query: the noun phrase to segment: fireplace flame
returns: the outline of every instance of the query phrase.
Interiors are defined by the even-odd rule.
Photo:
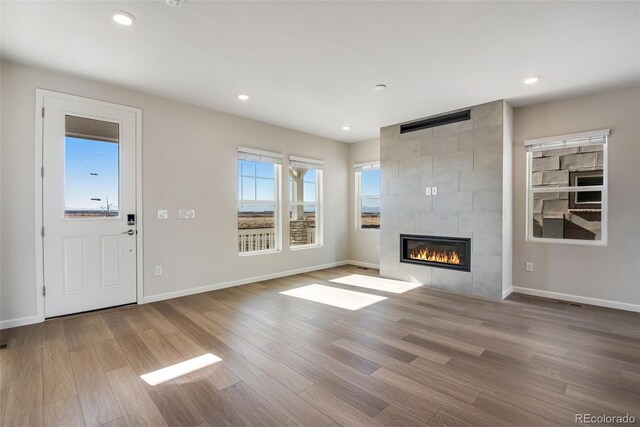
[[[431,252],[427,249],[419,249],[417,250],[412,250],[409,255],[409,258],[419,260],[444,263],[451,264],[461,264],[460,258],[458,254],[455,250],[447,251],[435,251]]]

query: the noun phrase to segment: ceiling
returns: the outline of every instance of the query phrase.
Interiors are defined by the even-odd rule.
[[[640,84],[640,2],[276,2],[211,2],[188,0],[180,7],[170,7],[163,1],[102,2],[98,1],[1,1],[2,59],[69,73],[342,141],[351,142],[377,137],[379,127],[502,98],[520,106],[558,98]],[[132,27],[121,27],[111,20],[111,10],[122,9],[137,17]],[[536,85],[524,85],[521,79],[533,75],[542,76]],[[389,85],[386,91],[373,91],[373,86],[380,83]],[[251,95],[245,102],[237,99],[239,92]]]

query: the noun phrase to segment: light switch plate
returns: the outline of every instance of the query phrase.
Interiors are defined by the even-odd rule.
[[[431,190],[431,194],[433,195],[437,195],[438,193],[438,187],[432,187]]]
[[[178,215],[179,219],[195,219],[195,210],[193,209],[179,209]]]
[[[432,188],[430,187],[426,187],[425,193],[428,197],[429,196],[432,194]]]
[[[157,215],[158,219],[168,219],[168,210],[164,209],[160,209],[157,211]]]
[[[534,267],[533,262],[526,262],[525,267],[525,271],[529,272],[533,272]]]

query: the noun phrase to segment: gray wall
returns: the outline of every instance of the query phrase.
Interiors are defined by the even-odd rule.
[[[503,265],[502,252],[503,218],[503,153],[505,104],[502,100],[471,107],[471,120],[399,135],[400,124],[381,129],[382,191],[382,219],[380,245],[381,251],[380,258],[381,274],[386,277],[419,282],[431,286],[497,298],[502,298]],[[471,273],[409,264],[399,262],[399,237],[401,233],[435,235],[457,237],[472,237],[472,256]],[[425,187],[438,186],[437,196],[425,196]]]
[[[350,232],[349,236],[350,240],[350,260],[374,266],[379,265],[379,238],[380,234],[379,230],[371,229],[358,229],[356,225],[356,208],[355,173],[352,171],[349,182],[351,198],[350,211]],[[377,138],[370,140],[350,144],[350,153],[351,165],[364,162],[380,160],[380,140]]]
[[[514,139],[513,144],[514,186],[514,286],[533,291],[552,292],[630,304],[640,305],[640,86],[615,91],[514,109]],[[526,169],[524,139],[543,137],[600,129],[611,128],[608,153],[609,161],[609,180],[608,247],[593,247],[558,244],[525,242],[525,200],[526,196],[525,173]],[[534,272],[525,272],[526,261],[534,262]]]
[[[351,222],[345,207],[349,204],[348,175],[351,171],[349,145],[338,142],[129,90],[55,73],[3,62],[1,80],[1,111],[2,117],[1,142],[1,246],[0,321],[36,315],[34,204],[35,169],[35,88],[42,88],[142,108],[143,112],[143,192],[145,297],[231,281],[348,260],[349,250],[348,235]],[[285,247],[281,253],[247,257],[237,256],[236,217],[236,149],[238,145],[325,160],[325,191],[331,190],[331,197],[325,197],[324,248],[290,251]],[[196,208],[196,221],[176,221],[177,208]],[[158,208],[168,208],[172,219],[161,221],[155,219]],[[154,265],[163,265],[163,276],[154,276]],[[288,186],[284,185],[283,200],[288,200]],[[289,217],[283,208],[283,222]],[[285,227],[283,241],[287,241],[288,235]]]

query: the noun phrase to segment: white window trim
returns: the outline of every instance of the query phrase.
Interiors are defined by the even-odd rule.
[[[527,242],[546,243],[600,247],[608,247],[608,137],[610,133],[609,129],[550,137],[525,140],[526,151],[526,200],[525,237]],[[588,191],[602,191],[601,212],[601,239],[597,241],[588,240],[544,238],[533,236],[533,198],[535,193],[556,192],[585,192]],[[603,145],[603,186],[563,187],[533,188],[531,182],[533,152],[537,151],[554,149],[571,146],[581,146],[599,144]]]
[[[381,228],[362,228],[361,218],[362,200],[363,198],[370,199],[376,199],[380,200],[381,196],[374,197],[370,196],[363,197],[361,194],[362,172],[367,170],[380,169],[380,161],[370,161],[354,164],[355,182],[355,222],[355,229],[359,231],[370,232],[379,232]]]
[[[319,165],[316,169],[316,202],[293,202],[289,201],[289,206],[290,210],[295,206],[316,206],[316,242],[312,244],[300,245],[292,245],[289,238],[289,249],[292,251],[322,248],[323,244],[323,185],[324,179],[323,175],[324,171],[322,167],[324,163],[323,161],[302,158],[300,157],[290,156],[290,161],[293,160],[302,161],[301,159],[311,164]]]
[[[274,218],[275,246],[273,249],[244,252],[237,252],[239,257],[243,257],[279,253],[282,251],[282,222],[281,218],[282,206],[282,193],[281,189],[282,173],[282,168],[281,159],[283,159],[283,154],[243,147],[238,147],[236,154],[236,168],[237,168],[237,152],[245,152],[259,156],[272,157],[277,160],[273,163],[274,169],[274,194],[275,202],[260,200],[250,201],[246,201],[246,204],[261,205],[274,205]],[[238,191],[236,187],[236,249],[237,248],[239,231],[237,217],[238,219],[238,209],[243,201],[237,197]],[[236,186],[238,181],[239,171],[236,169]]]

